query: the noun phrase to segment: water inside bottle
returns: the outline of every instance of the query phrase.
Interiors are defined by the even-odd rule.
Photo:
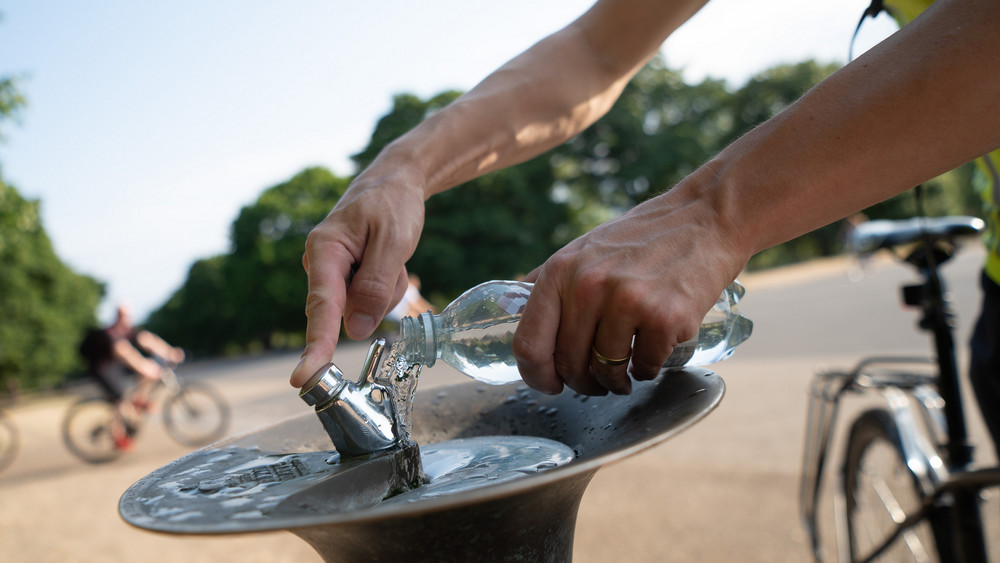
[[[442,360],[478,381],[494,385],[514,382],[522,380],[512,351],[514,333],[518,324],[516,319],[512,322],[501,322],[486,326],[479,326],[467,328],[457,327],[449,333],[449,344],[443,351]]]
[[[737,346],[747,340],[751,334],[753,323],[747,318],[737,312],[736,306],[742,294],[742,286],[734,283],[733,287],[738,287],[740,291],[735,291],[722,295],[716,305],[705,317],[700,327],[694,352],[687,365],[698,366],[708,365],[725,359],[731,356]]]

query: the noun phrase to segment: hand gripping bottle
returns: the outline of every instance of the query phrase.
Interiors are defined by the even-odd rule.
[[[439,359],[475,380],[490,384],[503,384],[521,380],[511,348],[513,337],[533,284],[513,281],[488,281],[469,289],[437,315],[427,312],[415,317],[405,317],[401,324],[401,337],[404,359],[412,364],[431,366]],[[737,312],[737,304],[746,291],[737,280],[723,291],[712,310],[706,315],[696,337],[675,347],[664,366],[668,370],[690,365],[706,365],[728,358],[736,347],[751,335],[752,322]]]

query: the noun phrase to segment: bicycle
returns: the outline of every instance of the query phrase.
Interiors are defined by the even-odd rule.
[[[12,420],[8,417],[3,409],[0,409],[0,471],[4,470],[12,463],[16,456],[19,449],[20,442],[19,433],[17,427]]]
[[[820,533],[818,506],[824,470],[832,445],[840,403],[847,396],[874,398],[881,405],[865,410],[851,422],[841,463],[840,481],[832,499],[836,550],[839,561],[930,561],[987,562],[987,555],[979,495],[987,488],[1000,486],[1000,467],[972,469],[972,447],[968,439],[953,337],[953,316],[938,268],[958,251],[961,239],[979,234],[984,227],[982,220],[965,216],[872,222],[857,227],[849,242],[859,251],[872,253],[885,248],[919,272],[921,283],[902,287],[903,302],[921,310],[920,328],[933,334],[934,357],[873,357],[864,359],[849,371],[819,371],[811,383],[799,503],[815,560],[822,561],[825,555]]]
[[[213,388],[203,383],[183,381],[175,372],[172,365],[164,364],[159,381],[152,391],[153,403],[162,405],[163,422],[168,434],[180,444],[193,447],[207,444],[223,437],[229,425],[230,413],[228,402]],[[118,458],[125,452],[115,444],[113,429],[116,419],[124,418],[125,430],[129,437],[137,436],[148,410],[142,409],[137,414],[121,413],[114,400],[105,396],[81,398],[69,406],[62,422],[62,435],[64,443],[70,452],[88,463],[106,463]]]

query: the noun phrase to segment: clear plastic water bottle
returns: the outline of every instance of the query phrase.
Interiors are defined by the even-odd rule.
[[[513,337],[533,284],[513,281],[488,281],[469,289],[436,315],[429,312],[402,319],[401,332],[402,354],[407,362],[431,367],[440,359],[475,380],[490,384],[504,384],[521,380],[512,350]],[[752,332],[752,322],[737,312],[737,305],[746,289],[736,280],[726,288],[701,324],[698,336],[677,346],[664,365],[664,369],[678,369],[687,365],[705,365],[725,359],[731,355],[735,347],[747,339]]]

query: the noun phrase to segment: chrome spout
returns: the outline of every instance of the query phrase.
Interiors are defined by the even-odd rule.
[[[343,372],[332,363],[319,370],[301,390],[300,398],[314,408],[325,430],[332,440],[338,452],[345,458],[367,455],[387,450],[400,444],[397,416],[394,402],[388,389],[373,380],[385,345],[385,339],[376,339],[370,346],[361,377],[357,384],[345,380]]]

